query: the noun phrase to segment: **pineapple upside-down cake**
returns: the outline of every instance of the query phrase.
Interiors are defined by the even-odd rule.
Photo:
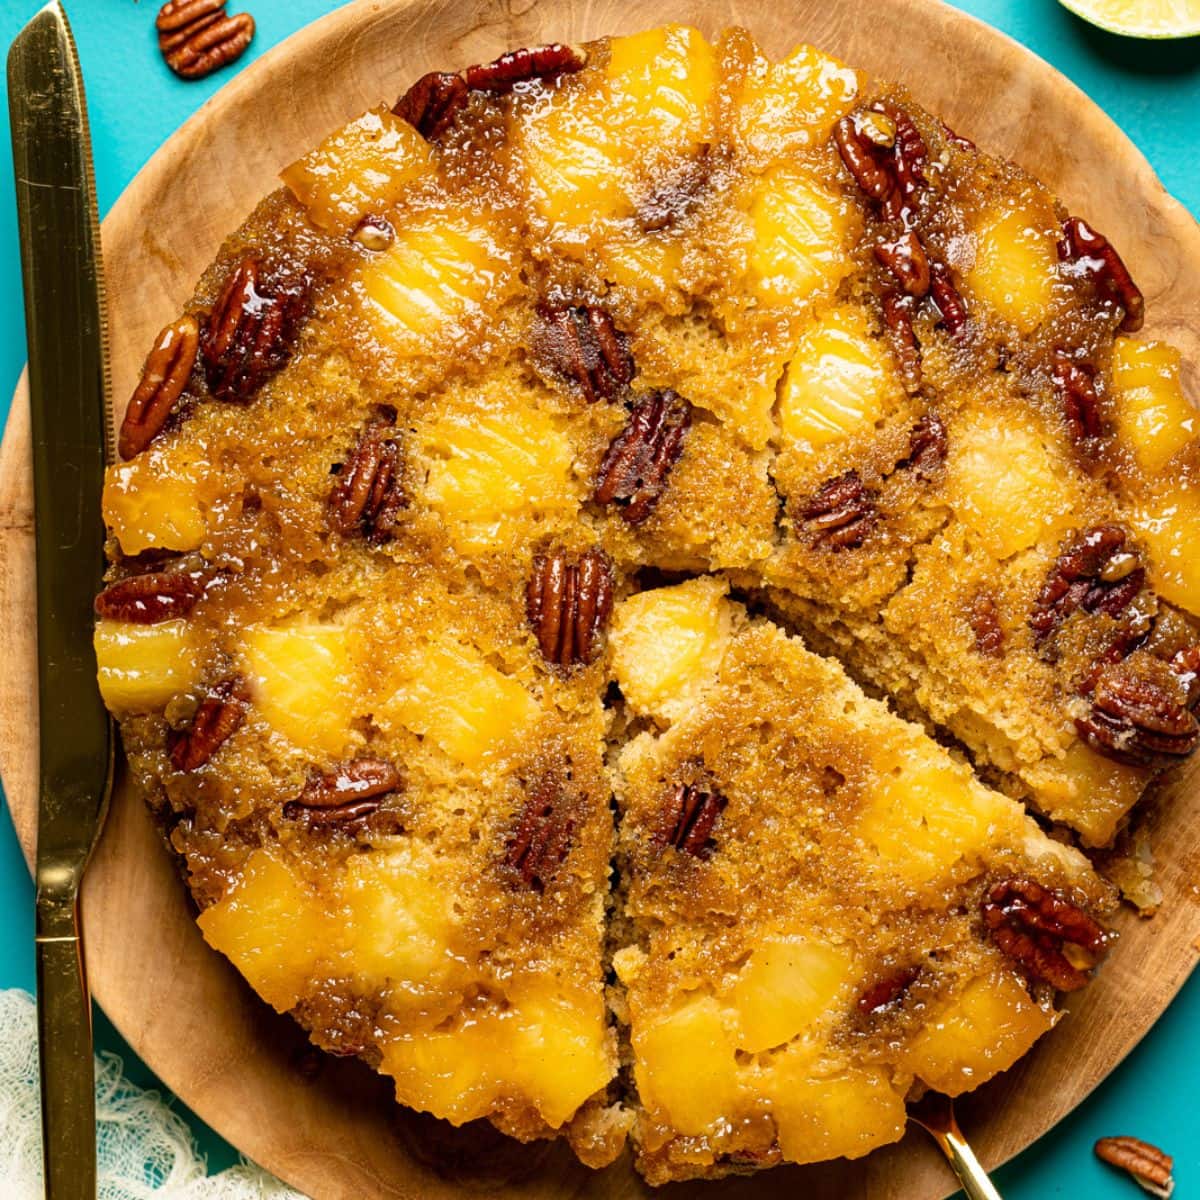
[[[1198,446],[1175,350],[1138,338],[1143,296],[1108,240],[1015,166],[990,157],[890,88],[807,46],[774,63],[738,28],[715,40],[675,25],[577,47],[551,44],[419,80],[395,105],[366,112],[288,168],[153,344],[104,491],[112,569],[96,607],[100,688],[122,727],[131,772],[179,859],[206,937],[275,1009],[291,1012],[327,1051],[358,1055],[394,1080],[398,1101],[457,1123],[483,1117],[522,1140],[562,1134],[587,1164],[611,1162],[628,1138],[652,1183],[865,1153],[902,1135],[906,1101],[928,1087],[957,1095],[1008,1067],[1056,1023],[1055,994],[1084,986],[1105,950],[1115,893],[1082,851],[1112,844],[1149,781],[1195,748],[1200,601]]]

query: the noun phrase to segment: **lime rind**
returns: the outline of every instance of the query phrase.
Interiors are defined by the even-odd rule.
[[[1175,39],[1200,36],[1200,4],[1193,0],[1151,0],[1150,4],[1127,0],[1058,0],[1061,5],[1085,21],[1116,35],[1139,39],[1154,40]]]

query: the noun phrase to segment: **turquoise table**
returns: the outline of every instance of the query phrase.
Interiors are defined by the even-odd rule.
[[[1198,973],[1138,1049],[1081,1108],[997,1176],[1006,1200],[1045,1200],[1050,1197],[1126,1200],[1141,1194],[1134,1185],[1096,1162],[1090,1151],[1095,1138],[1111,1134],[1135,1134],[1176,1154],[1177,1197],[1200,1196],[1200,1118],[1196,1102],[1197,1066],[1200,1061],[1200,977]],[[1200,127],[1200,38],[1170,43],[1141,43],[1110,36],[1079,21],[1050,0],[961,0],[959,6],[1010,34],[1055,65],[1093,97],[1134,138],[1170,191],[1200,215]],[[228,71],[195,84],[178,82],[158,59],[153,34],[156,0],[68,0],[87,83],[101,211],[107,210],[150,154],[230,76]],[[33,987],[33,893],[5,806],[0,807],[0,987]],[[0,266],[4,303],[0,305],[0,421],[26,355],[5,102],[0,150]],[[231,11],[248,8],[258,21],[258,34],[242,65],[336,5],[332,0],[232,0]],[[6,47],[41,0],[0,0],[0,44]],[[97,1032],[99,1046],[122,1053],[133,1079],[149,1085],[154,1079],[101,1016]],[[196,1119],[192,1123],[214,1171],[235,1161],[235,1152]]]

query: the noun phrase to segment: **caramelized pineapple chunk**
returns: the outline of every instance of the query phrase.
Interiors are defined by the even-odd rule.
[[[199,463],[180,453],[169,455],[152,449],[129,462],[110,467],[107,472],[102,504],[104,519],[125,556],[134,556],[149,550],[189,551],[199,547],[207,536],[206,505],[202,497],[203,472]]]
[[[1194,550],[1200,543],[1200,493],[1190,481],[1184,481],[1176,489],[1156,492],[1137,502],[1131,515],[1133,524],[1149,549],[1149,579],[1156,592],[1164,599],[1200,617],[1200,557]]]
[[[377,717],[381,724],[396,722],[436,744],[446,754],[468,768],[513,750],[531,731],[539,716],[538,704],[519,682],[499,672],[475,648],[453,640],[412,649],[401,668],[406,678]]]
[[[712,996],[702,993],[686,1001],[668,1015],[644,1024],[635,1023],[633,1038],[635,1076],[642,1104],[654,1115],[667,1121],[682,1134],[703,1134],[723,1118],[732,1117],[738,1102],[740,1088],[733,1041],[726,1030],[722,1008]]]
[[[1041,323],[1052,306],[1058,259],[1056,247],[1057,229],[1051,215],[1019,210],[988,214],[976,230],[975,260],[966,281],[971,292],[1004,320],[1012,324],[1022,333],[1029,333]]]
[[[614,675],[626,700],[639,713],[669,719],[687,710],[716,675],[729,635],[733,609],[725,599],[726,585],[718,579],[708,577],[637,594],[616,606],[609,638]]]
[[[998,560],[1030,547],[1051,540],[1072,521],[1071,508],[1063,499],[1072,493],[1067,462],[1030,421],[1014,414],[985,410],[951,428],[949,461],[951,503],[957,516],[977,535],[985,549]]]
[[[905,1052],[904,1067],[933,1089],[954,1096],[975,1087],[980,1081],[1008,1068],[1030,1049],[1034,1042],[1056,1024],[1057,1014],[1034,1003],[1022,982],[1010,971],[998,970],[994,975],[972,981],[965,990],[928,1019]]]
[[[1151,475],[1159,473],[1175,455],[1194,440],[1197,432],[1197,414],[1182,391],[1179,351],[1162,342],[1137,342],[1120,338],[1113,347],[1112,380],[1117,400],[1117,420],[1122,439],[1132,448],[1142,470]]]
[[[903,393],[895,379],[890,357],[883,344],[869,335],[865,316],[860,309],[846,306],[833,309],[804,334],[787,369],[779,394],[779,422],[786,440],[815,449],[842,440],[856,430],[874,424]]]
[[[240,878],[222,899],[202,912],[196,921],[209,944],[227,956],[260,996],[282,1013],[295,1005],[312,979],[318,962],[337,948],[339,924],[326,901],[301,880],[281,858],[269,850],[257,850],[248,858]]]
[[[185,620],[179,619],[147,625],[103,620],[97,623],[94,638],[100,691],[107,708],[118,714],[159,711],[172,697],[185,692],[198,682],[199,672],[189,626]]]
[[[355,676],[348,651],[346,626],[342,623],[325,623],[302,617],[282,624],[254,626],[245,633],[245,661],[259,715],[273,728],[298,746],[336,758],[342,755],[355,736],[350,725],[355,714]]]
[[[305,207],[317,227],[331,231],[349,231],[368,213],[383,214],[399,202],[408,186],[432,171],[430,146],[410,124],[382,106],[367,112],[331,135],[317,148],[281,172],[282,180]]]

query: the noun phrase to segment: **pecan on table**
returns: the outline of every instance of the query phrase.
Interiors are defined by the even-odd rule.
[[[924,481],[934,479],[945,461],[948,451],[948,434],[944,424],[936,412],[929,411],[919,420],[910,432],[908,456],[899,465],[913,470],[918,478]]]
[[[907,393],[914,394],[920,391],[922,380],[922,361],[920,347],[914,330],[912,298],[893,291],[883,295],[882,309],[887,339],[896,361],[901,381]]]
[[[1071,902],[1060,892],[1023,878],[1012,878],[995,883],[985,895],[981,905],[984,926],[992,940],[1003,953],[1020,965],[1031,978],[1047,983],[1060,991],[1078,990],[1088,983],[1090,972],[1107,950],[1109,935],[1088,913]]]
[[[1174,1182],[1172,1174],[1174,1159],[1156,1146],[1130,1136],[1103,1137],[1094,1144],[1094,1154],[1103,1161],[1128,1172],[1144,1190],[1165,1200],[1173,1194]]]
[[[1075,274],[1091,281],[1099,293],[1121,308],[1124,315],[1119,327],[1122,332],[1135,332],[1142,327],[1144,320],[1144,298],[1119,255],[1108,239],[1077,217],[1069,217],[1063,224],[1063,236],[1057,245],[1060,259],[1070,264]]]
[[[701,783],[680,783],[674,786],[664,806],[662,824],[653,837],[653,845],[660,850],[669,846],[679,851],[700,859],[707,859],[714,849],[712,834],[717,821],[726,804],[726,798],[713,788]]]
[[[1100,436],[1102,429],[1098,394],[1095,381],[1095,370],[1090,364],[1076,361],[1061,350],[1055,353],[1052,376],[1055,394],[1070,436],[1076,444],[1087,442]]]
[[[346,461],[340,466],[328,500],[329,520],[334,529],[345,537],[360,532],[371,545],[380,545],[393,536],[408,502],[403,485],[403,461],[400,443],[392,434],[391,424],[382,416],[368,422]]]
[[[968,313],[965,302],[954,284],[949,268],[941,262],[933,262],[930,266],[930,295],[940,314],[940,323],[952,336],[958,333],[967,323]]]
[[[691,405],[673,390],[664,389],[649,393],[634,404],[625,427],[612,441],[599,466],[593,499],[601,505],[616,504],[623,519],[630,525],[641,524],[653,513],[665,491],[671,471],[681,455],[685,437],[691,423]]]
[[[161,330],[147,359],[139,382],[128,404],[119,433],[118,449],[122,459],[128,459],[144,450],[163,429],[189,381],[199,346],[199,323],[194,315],[187,313]]]
[[[214,685],[200,703],[187,730],[168,732],[167,748],[173,766],[180,771],[193,771],[203,766],[242,724],[249,709],[250,699],[246,682],[239,676],[233,676]]]
[[[894,241],[875,244],[873,252],[877,260],[891,272],[905,294],[918,298],[928,294],[931,284],[931,269],[929,260],[920,237],[910,229]]]
[[[1077,732],[1086,743],[1106,757],[1134,765],[1147,765],[1156,760],[1171,760],[1189,756],[1200,741],[1200,723],[1187,705],[1187,685],[1164,663],[1155,671],[1154,664],[1127,659],[1104,667],[1096,674],[1090,688],[1090,711],[1075,721]]]
[[[1088,530],[1062,551],[1047,576],[1029,619],[1037,643],[1044,643],[1076,609],[1091,613],[1100,612],[1115,618],[1121,614],[1142,588],[1146,573],[1134,554],[1126,550],[1126,533],[1114,525],[1101,525]]]
[[[354,822],[378,810],[384,797],[397,791],[402,784],[402,775],[398,768],[387,761],[370,758],[359,758],[340,765],[329,771],[312,770],[300,795],[283,807],[284,815],[290,819],[303,818],[310,827]]]
[[[156,22],[160,52],[170,69],[184,79],[199,79],[233,62],[241,56],[249,45],[255,33],[255,20],[247,13],[225,15],[225,0],[169,0],[159,11]]]
[[[570,560],[565,550],[559,549],[535,557],[526,590],[526,612],[546,663],[564,668],[587,664],[595,657],[601,632],[611,612],[613,593],[613,577],[610,562],[601,550],[593,548],[584,552],[575,563]]]
[[[799,515],[809,532],[811,546],[838,550],[859,547],[875,524],[877,512],[873,491],[864,485],[857,471],[852,469],[824,483],[799,508]]]
[[[200,352],[210,393],[219,400],[247,403],[268,377],[282,368],[290,358],[309,304],[309,282],[307,278],[281,283],[268,291],[261,279],[262,267],[256,258],[247,256],[232,270],[200,332]]]
[[[458,113],[467,102],[469,90],[465,79],[460,75],[448,72],[433,71],[419,78],[393,105],[392,112],[406,121],[429,141],[436,141],[448,130]]]
[[[504,863],[526,886],[540,893],[552,881],[569,854],[576,825],[573,806],[553,774],[546,774],[537,780],[522,806],[515,830],[506,843]]]
[[[139,624],[152,624],[187,616],[205,593],[206,581],[204,572],[179,570],[135,574],[112,583],[97,596],[94,603],[95,612],[102,619]]]
[[[471,89],[500,93],[508,92],[519,84],[535,80],[548,81],[580,70],[586,65],[587,55],[584,49],[560,43],[518,49],[503,54],[491,62],[468,67],[464,73],[467,86]]]
[[[597,305],[569,306],[552,306],[543,304],[538,307],[531,340],[534,357],[552,374],[574,385],[588,402],[617,399],[626,391],[635,374],[635,365],[628,348],[628,337],[618,330],[607,310]]]
[[[1005,636],[1000,620],[999,609],[993,596],[987,592],[980,592],[973,598],[969,612],[969,621],[975,640],[976,650],[984,657],[1000,657],[1003,651]]]
[[[856,1003],[858,1010],[865,1015],[870,1015],[893,1006],[902,1000],[922,972],[919,965],[911,965],[877,979],[862,992]]]

